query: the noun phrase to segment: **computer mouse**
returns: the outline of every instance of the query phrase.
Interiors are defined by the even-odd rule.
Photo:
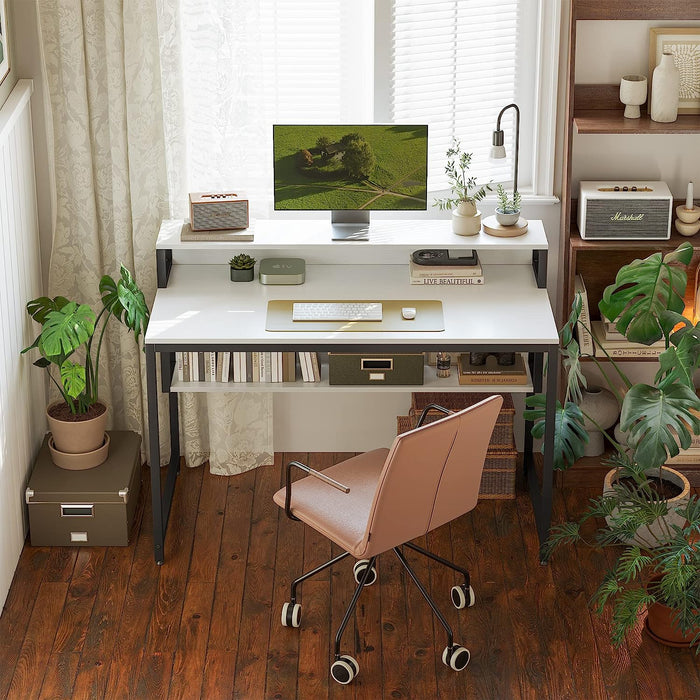
[[[416,316],[416,308],[412,307],[404,307],[401,309],[402,317],[407,320],[413,320]]]

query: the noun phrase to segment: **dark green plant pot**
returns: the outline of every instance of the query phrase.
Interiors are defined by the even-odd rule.
[[[230,268],[230,277],[231,281],[236,282],[246,282],[253,281],[254,277],[254,268],[244,269],[238,269]]]

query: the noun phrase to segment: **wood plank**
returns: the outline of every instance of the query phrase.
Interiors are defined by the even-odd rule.
[[[360,672],[353,682],[356,700],[376,700],[377,690],[381,686],[382,668],[384,662],[381,651],[381,613],[380,588],[375,585],[365,589],[358,600],[355,615],[355,628],[354,649],[350,638],[344,638],[341,651],[346,651],[356,659],[360,667]],[[379,557],[377,566],[378,574],[381,578],[382,557]]]
[[[28,698],[38,696],[42,685],[57,628],[68,590],[68,584],[64,582],[45,582],[40,586],[21,648],[7,696],[9,698]]]
[[[255,490],[250,525],[250,542],[245,573],[245,588],[241,611],[238,654],[233,697],[247,699],[259,694],[265,686],[265,675],[270,631],[271,605],[273,597],[274,563],[277,535],[277,520],[279,509],[271,498],[279,483],[279,469],[273,465],[258,467],[255,471]]]
[[[281,510],[278,514],[278,523],[273,594],[270,619],[270,627],[266,679],[265,697],[270,699],[296,696],[299,645],[301,630],[297,628],[286,628],[281,625],[281,611],[284,603],[290,601],[290,586],[292,581],[303,573],[301,563],[303,559],[304,548],[305,524],[290,520]],[[279,487],[284,486],[284,467],[289,461],[300,458],[292,453],[276,453],[275,458],[275,468],[279,470]],[[302,605],[302,625],[306,624],[304,613],[308,606]]]
[[[685,0],[617,0],[613,4],[607,0],[575,0],[573,12],[576,20],[700,20],[700,9],[694,7]]]
[[[42,700],[53,700],[61,698],[81,697],[73,691],[80,657],[80,652],[66,651],[59,653],[52,653],[48,661],[39,697]]]
[[[144,649],[139,662],[139,675],[134,697],[152,700],[168,697],[169,684],[173,665],[173,652],[157,652],[149,653]]]
[[[201,699],[231,698],[233,692],[233,687],[237,654],[232,652],[208,648],[202,688]]]
[[[49,552],[49,556],[44,577],[44,581],[51,582],[67,582],[71,578],[80,547],[48,547],[43,549]]]

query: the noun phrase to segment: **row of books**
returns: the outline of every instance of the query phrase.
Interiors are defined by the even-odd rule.
[[[460,385],[492,384],[497,385],[524,385],[528,383],[528,375],[522,355],[514,352],[514,363],[510,365],[499,365],[496,354],[489,354],[483,364],[472,364],[470,353],[461,353],[458,358],[458,380]]]
[[[410,283],[416,285],[484,285],[483,269],[477,258],[477,262],[473,265],[461,265],[457,266],[443,265],[428,265],[416,264],[413,259],[409,259]]]
[[[226,351],[218,352],[176,352],[177,379],[182,382],[231,382],[246,383],[265,382],[270,383],[295,382],[297,375],[297,356],[303,382],[319,382],[321,378],[320,365],[317,352],[280,352],[276,351],[250,352]]]

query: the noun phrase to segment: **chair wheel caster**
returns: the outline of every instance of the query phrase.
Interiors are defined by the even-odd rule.
[[[459,645],[454,645],[452,648],[448,647],[445,648],[442,655],[442,660],[445,665],[456,671],[461,671],[468,665],[470,658],[470,652],[465,648]]]
[[[300,626],[301,612],[301,605],[298,603],[285,602],[282,607],[281,620],[282,625],[286,627],[292,627],[297,628]]]
[[[348,655],[341,655],[331,666],[331,675],[336,682],[344,685],[348,684],[356,677],[359,672],[359,665],[355,659]]]
[[[456,609],[463,609],[466,607],[472,607],[475,603],[475,595],[472,587],[463,585],[453,586],[451,589],[451,599],[453,604]]]
[[[364,573],[370,560],[364,559],[360,559],[354,564],[353,571],[354,579],[358,585],[361,581]],[[376,569],[373,565],[371,571],[364,586],[372,585],[377,579],[377,573]]]

